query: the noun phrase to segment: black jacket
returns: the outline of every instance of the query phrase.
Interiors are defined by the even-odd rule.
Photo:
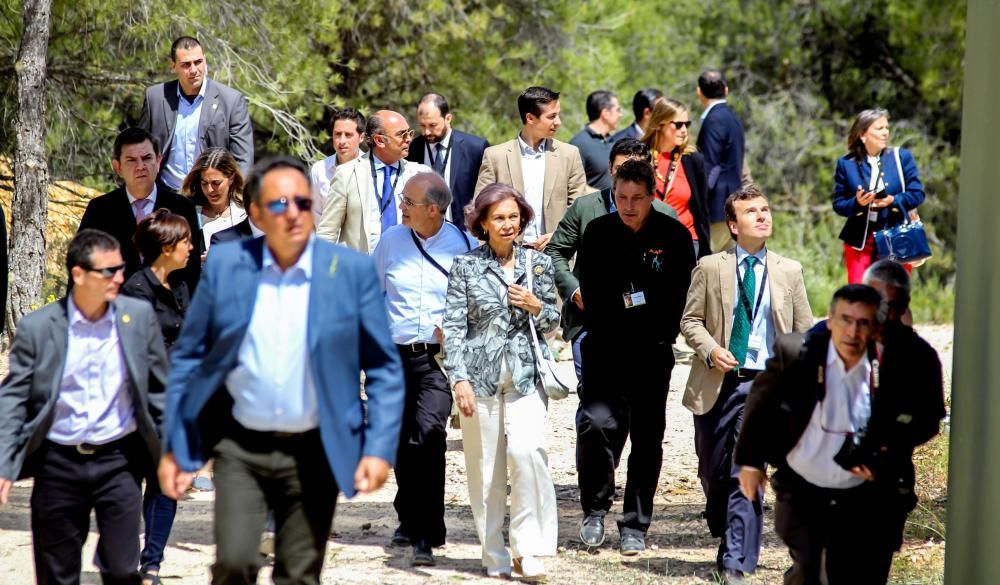
[[[451,146],[449,161],[451,169],[449,184],[452,194],[451,212],[452,222],[465,231],[465,222],[464,207],[472,201],[484,153],[489,144],[486,140],[480,137],[452,129]],[[407,160],[423,164],[432,167],[431,160],[425,160],[426,141],[423,136],[417,136],[411,144]]]
[[[190,300],[187,284],[182,279],[168,277],[171,289],[164,287],[149,268],[145,267],[128,279],[121,289],[123,295],[144,300],[152,306],[155,312],[165,344],[168,350],[172,347],[179,334]]]
[[[214,245],[218,243],[233,241],[239,241],[253,238],[254,236],[250,224],[250,219],[248,217],[235,225],[215,233],[211,237],[210,245]]]
[[[681,162],[690,187],[691,197],[689,205],[694,221],[694,228],[699,240],[699,249],[698,258],[702,257],[711,253],[711,244],[707,189],[704,158],[701,153],[694,153],[681,157]]]

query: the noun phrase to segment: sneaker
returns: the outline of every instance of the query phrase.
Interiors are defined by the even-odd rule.
[[[492,568],[488,568],[484,567],[487,577],[492,578],[510,579],[512,574],[511,567]]]
[[[630,532],[623,534],[621,538],[620,549],[621,554],[625,556],[634,556],[645,550],[644,535]]]
[[[192,488],[197,491],[206,492],[214,491],[214,484],[210,476],[194,476],[192,484]]]
[[[413,548],[413,556],[411,565],[415,567],[424,566],[435,566],[436,563],[432,553],[432,549],[426,540],[421,539],[417,541]]]
[[[390,546],[395,547],[407,547],[412,545],[411,541],[409,537],[404,533],[400,527],[396,529],[392,537],[390,542]]]
[[[580,539],[587,547],[596,547],[600,546],[604,543],[605,539],[604,516],[590,515],[585,518],[582,523],[580,529]]]
[[[262,533],[259,549],[260,554],[265,557],[273,555],[275,550],[275,533],[272,531],[266,531]]]
[[[546,575],[544,564],[536,558],[531,556],[525,556],[520,558],[514,559],[513,564],[512,576],[522,580],[536,582],[544,580]]]

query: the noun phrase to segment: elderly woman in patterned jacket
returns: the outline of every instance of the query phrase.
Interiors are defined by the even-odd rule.
[[[528,319],[532,319],[539,334],[553,330],[559,322],[553,266],[549,257],[518,244],[517,237],[532,218],[533,210],[521,194],[507,185],[493,184],[486,187],[465,211],[468,230],[487,244],[456,258],[450,273],[444,321],[445,368],[454,390],[461,421],[471,508],[482,547],[482,562],[489,576],[538,580],[545,576],[544,564],[537,558],[556,554],[558,526],[556,500],[545,448],[547,400],[540,383]],[[508,479],[511,486],[510,554],[505,547],[503,532]],[[526,270],[532,270],[533,291],[527,287]]]

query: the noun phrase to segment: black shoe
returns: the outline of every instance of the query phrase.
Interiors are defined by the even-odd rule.
[[[605,540],[604,516],[590,515],[585,518],[582,523],[580,529],[580,539],[586,546],[593,547],[601,546]]]
[[[411,542],[410,537],[403,533],[401,528],[397,528],[394,533],[392,537],[390,542],[390,546],[397,547],[404,547],[411,546]]]
[[[726,569],[721,573],[722,582],[726,585],[745,585],[746,581],[743,572],[738,570]]]
[[[633,556],[637,555],[645,550],[644,536],[633,532],[628,532],[621,535],[620,551],[623,556]]]
[[[411,565],[415,567],[420,566],[435,566],[436,562],[432,554],[432,549],[426,540],[422,539],[413,546],[413,557]]]

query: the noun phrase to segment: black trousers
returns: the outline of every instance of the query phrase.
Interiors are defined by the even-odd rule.
[[[833,489],[821,488],[809,483],[790,469],[784,468],[774,474],[771,481],[776,495],[775,518],[775,531],[789,549],[794,564],[785,574],[784,585],[820,585],[820,574],[825,573],[827,585],[883,585],[887,582],[893,554],[899,547],[906,511],[897,506],[870,481],[852,489]]]
[[[405,378],[406,394],[395,474],[398,486],[394,507],[398,515],[401,531],[413,541],[424,540],[432,547],[445,545],[446,530],[444,520],[445,464],[447,425],[451,410],[452,396],[446,379],[433,357],[439,350],[438,345],[429,345],[427,350],[413,351],[410,346],[399,346]]]
[[[665,412],[670,376],[674,361],[671,345],[666,343],[643,346],[639,343],[629,346],[627,359],[622,359],[622,348],[600,343],[592,333],[582,341],[583,381],[576,419],[577,433],[576,459],[583,515],[605,516],[610,509],[615,492],[615,474],[627,437],[632,445],[629,458],[622,516],[618,523],[620,531],[646,532],[652,520],[653,499],[659,478],[663,455],[662,444],[666,421]]]
[[[276,585],[318,585],[339,489],[330,470],[318,430],[292,435],[248,430],[231,420],[214,452],[216,562],[212,568],[212,582],[217,585],[255,585],[263,558],[259,553],[260,538],[264,529],[268,510],[273,510],[275,518],[275,559],[272,579]]]
[[[95,558],[104,585],[136,585],[141,582],[138,571],[140,522],[142,503],[140,485],[141,477],[150,457],[138,433],[134,433],[92,454],[83,454],[72,448],[47,441],[35,458],[36,471],[31,500],[31,521],[36,578],[39,585],[76,585],[80,583],[82,548],[90,528],[90,512],[94,509],[100,535]]]

